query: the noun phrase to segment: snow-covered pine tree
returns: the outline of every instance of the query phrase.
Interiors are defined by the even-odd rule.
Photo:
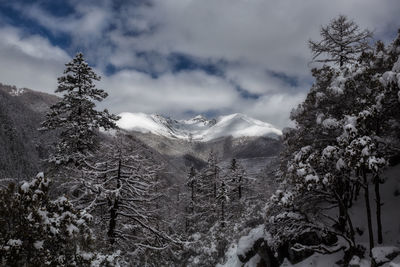
[[[347,97],[351,97],[351,95],[342,93],[344,86],[339,80],[344,78],[340,72],[330,67],[326,66],[318,70],[313,70],[313,75],[317,78],[305,101],[295,110],[291,113],[291,118],[297,122],[297,128],[291,131],[287,131],[285,137],[285,143],[286,147],[283,155],[287,155],[288,162],[282,162],[282,166],[281,171],[287,182],[291,183],[299,190],[304,190],[310,196],[314,196],[317,203],[321,197],[338,204],[331,207],[338,208],[338,218],[334,224],[341,231],[348,231],[351,236],[353,231],[348,218],[347,209],[351,202],[350,193],[350,170],[337,169],[336,164],[340,157],[340,153],[336,138],[343,132],[340,123],[343,113],[351,104]],[[303,184],[303,188],[298,186]]]
[[[400,74],[400,29],[396,38],[388,47],[384,47],[383,43],[377,45],[377,49],[373,59],[373,65],[375,69],[380,70],[376,78],[382,86],[381,90],[376,95],[376,104],[380,114],[382,114],[380,122],[381,130],[381,134],[384,138],[386,143],[385,150],[388,158],[394,163],[398,162],[398,160],[400,153],[400,123],[399,125],[400,117],[400,91],[399,93],[400,84],[399,78]]]
[[[380,245],[383,241],[381,215],[381,206],[382,206],[379,189],[380,184],[384,182],[380,177],[381,171],[394,155],[399,154],[399,124],[400,120],[399,83],[394,77],[400,77],[400,68],[397,64],[399,58],[400,36],[399,34],[391,45],[386,49],[383,43],[379,41],[377,42],[375,52],[371,52],[362,57],[360,61],[362,68],[354,78],[358,84],[368,89],[363,99],[364,107],[356,116],[355,126],[355,134],[358,138],[362,137],[359,141],[353,140],[354,145],[349,145],[349,152],[355,152],[350,149],[357,151],[357,147],[363,151],[357,162],[361,166],[361,174],[365,180],[364,176],[370,176],[374,186],[376,206],[377,234],[377,240]],[[358,153],[349,153],[354,157]],[[368,174],[365,174],[363,170],[367,170]],[[368,188],[368,184],[363,186]]]
[[[234,157],[231,161],[230,165],[226,171],[222,176],[222,180],[224,181],[226,189],[228,194],[229,202],[227,202],[226,212],[226,216],[230,218],[231,217],[236,219],[240,217],[246,207],[244,207],[250,203],[246,202],[247,198],[253,193],[251,186],[251,181],[248,177],[242,165]]]
[[[201,231],[208,230],[209,227],[216,222],[217,218],[217,212],[216,201],[218,185],[221,173],[221,169],[218,165],[218,157],[212,149],[209,154],[207,165],[198,176],[198,187],[198,201],[196,201],[195,213],[198,218],[198,222],[203,221],[201,222],[205,224],[205,228],[200,226]]]
[[[220,181],[221,170],[219,166],[217,165],[218,161],[217,157],[214,151],[210,151],[206,167],[197,173],[190,171],[187,182],[189,192],[188,192],[187,196],[189,203],[187,206],[189,214],[188,213],[189,223],[189,233],[201,232],[203,233],[209,230],[210,227],[217,221],[218,217],[217,199],[219,179]]]
[[[197,184],[197,174],[195,168],[192,166],[189,171],[186,181],[186,185],[188,189],[188,193],[186,194],[185,213],[185,231],[188,232],[193,232],[193,227],[195,224],[194,211],[195,213],[195,204],[197,200],[197,196],[196,195],[198,191]]]
[[[66,197],[60,197],[55,200],[49,199],[48,195],[50,180],[41,173],[29,182],[24,182],[18,185],[10,184],[8,188],[0,190],[0,244],[0,265],[5,266],[94,266],[90,264],[103,264],[109,266],[116,264],[120,253],[115,253],[111,255],[103,254],[96,250],[94,237],[89,226],[92,224],[92,216],[84,212],[77,211]]]
[[[355,63],[362,52],[366,51],[369,47],[368,41],[372,37],[372,33],[368,30],[360,30],[359,26],[355,22],[350,20],[345,15],[341,15],[334,19],[326,26],[322,26],[320,32],[322,40],[317,42],[310,40],[309,42],[309,46],[313,54],[313,59],[315,62],[330,63],[330,62],[341,66],[348,62]],[[324,54],[328,55],[325,58],[317,59]]]
[[[95,101],[101,101],[109,95],[104,90],[96,88],[94,82],[100,80],[100,78],[85,61],[82,53],[78,53],[72,61],[66,64],[64,75],[58,78],[58,87],[55,92],[58,93],[63,93],[61,100],[50,108],[45,120],[42,124],[41,130],[52,130],[59,129],[59,135],[60,139],[56,147],[56,153],[49,159],[58,163],[72,161],[76,163],[86,152],[91,151],[96,147],[97,134],[96,132],[100,127],[106,129],[116,128],[115,122],[119,117],[109,113],[107,109],[100,111],[95,109]]]
[[[351,114],[356,114],[363,110],[365,103],[362,97],[366,95],[366,89],[354,80],[356,69],[355,62],[358,56],[368,48],[367,39],[371,36],[368,31],[359,32],[358,26],[353,22],[349,22],[346,17],[340,16],[321,29],[322,41],[318,43],[310,41],[310,47],[314,54],[314,59],[325,53],[329,54],[327,58],[315,61],[322,62],[332,62],[341,67],[337,69],[326,65],[318,69],[312,70],[315,81],[306,99],[291,115],[292,120],[297,121],[296,129],[285,131],[285,148],[280,172],[284,181],[281,190],[276,193],[269,209],[270,218],[267,224],[272,234],[278,236],[276,240],[287,240],[284,242],[299,242],[293,246],[296,250],[309,249],[323,253],[330,253],[343,248],[339,246],[328,246],[322,243],[316,246],[305,245],[300,242],[304,234],[322,236],[321,242],[331,235],[347,241],[348,249],[353,250],[356,246],[354,236],[354,229],[348,210],[352,203],[352,191],[354,183],[354,168],[345,164],[345,149],[338,140],[343,131],[343,121]],[[336,218],[332,216],[332,208],[338,213]],[[318,223],[312,223],[317,217]]]
[[[379,183],[382,182],[379,175],[386,164],[386,159],[395,153],[399,135],[394,129],[398,129],[400,113],[398,75],[400,69],[397,64],[399,54],[400,38],[397,38],[387,51],[381,42],[377,43],[375,53],[365,52],[361,55],[357,65],[347,64],[339,69],[327,66],[313,70],[316,81],[306,99],[292,114],[292,118],[298,123],[296,129],[285,132],[285,148],[281,171],[284,182],[281,190],[274,195],[268,209],[268,228],[274,241],[286,243],[295,241],[307,229],[321,234],[326,233],[333,234],[347,241],[349,245],[347,257],[352,253],[362,252],[355,243],[352,221],[347,211],[357,193],[354,189],[360,186],[364,188],[364,194],[370,243],[370,251],[374,244],[368,184],[374,182],[377,207],[378,243],[382,232],[382,226],[380,220],[380,206]],[[326,253],[330,253],[342,248],[335,246],[305,246],[300,243],[293,246],[297,251],[306,248]],[[338,220],[324,212],[331,208],[338,208]],[[316,225],[310,218],[314,219],[322,215]]]
[[[230,165],[228,170],[228,174],[227,174],[230,178],[228,182],[228,186],[230,187],[231,191],[231,196],[232,200],[236,200],[240,201],[242,198],[244,194],[245,189],[248,189],[248,185],[249,181],[248,180],[244,169],[242,165],[234,158],[233,158]]]
[[[228,177],[224,175],[220,177],[218,184],[216,199],[219,209],[220,217],[219,215],[220,226],[225,228],[227,216],[227,206],[230,200],[229,198]]]

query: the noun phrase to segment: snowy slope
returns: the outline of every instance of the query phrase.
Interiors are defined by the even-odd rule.
[[[400,249],[400,214],[399,210],[400,198],[400,164],[388,168],[381,176],[386,181],[381,185],[380,190],[383,204],[382,209],[383,244],[379,245],[375,239],[375,246],[373,253],[375,260],[388,261],[384,264],[378,266],[391,267],[400,267],[400,255],[390,261],[384,257],[392,252]],[[217,267],[256,267],[259,262],[260,258],[257,254],[244,265],[239,259],[237,255],[243,253],[243,248],[247,248],[251,242],[260,237],[260,226],[251,230],[249,234],[240,238],[238,244],[231,244],[225,254],[226,260],[224,264],[218,264]],[[336,253],[324,255],[316,253],[298,263],[294,264],[290,263],[286,258],[280,267],[341,267],[336,263],[343,258],[344,254],[342,250]],[[357,233],[356,238],[357,243],[362,245],[368,249],[368,240],[366,216],[366,211],[363,197],[359,197],[350,210],[350,213],[354,227],[357,227],[365,232],[361,236]],[[367,267],[371,267],[370,259],[366,251],[364,259],[359,259],[358,263],[351,266]],[[373,217],[376,211],[376,204],[373,200],[374,190],[373,186],[370,186],[370,198]],[[372,218],[374,233],[376,235],[376,222],[375,217]]]
[[[175,120],[163,117],[159,115],[152,115],[141,113],[120,113],[121,118],[117,123],[120,128],[131,131],[136,131],[144,133],[151,133],[171,138],[176,138],[185,140],[208,141],[221,137],[227,136],[231,136],[235,138],[242,137],[265,136],[276,138],[282,134],[280,130],[269,124],[238,113],[225,116],[221,116],[216,119],[209,120],[200,115],[187,120]]]

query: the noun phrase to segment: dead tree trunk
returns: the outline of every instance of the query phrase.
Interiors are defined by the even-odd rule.
[[[370,247],[369,251],[369,255],[372,256],[372,249],[374,246],[374,241],[372,225],[371,214],[371,210],[369,198],[369,188],[368,184],[366,171],[365,168],[362,168],[362,174],[364,186],[364,195],[367,213],[368,232],[369,234],[369,247]]]
[[[377,174],[374,178],[375,192],[376,210],[377,229],[378,239],[378,244],[382,244],[383,243],[382,230],[381,211],[381,207],[383,204],[381,203],[380,190],[380,179],[378,175]]]

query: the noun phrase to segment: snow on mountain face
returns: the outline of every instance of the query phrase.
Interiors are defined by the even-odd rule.
[[[278,138],[282,133],[281,131],[270,124],[260,121],[238,113],[225,116],[221,116],[216,119],[209,120],[200,115],[187,120],[175,120],[158,115],[150,115],[142,113],[130,113],[126,112],[118,115],[122,118],[116,123],[120,128],[131,131],[136,131],[144,133],[152,133],[170,138],[174,138],[186,140],[203,141],[209,141],[220,137],[231,136],[235,138],[242,137],[267,136],[274,138]]]
[[[15,96],[19,96],[21,95],[26,91],[22,88],[14,88],[11,92],[10,90],[10,95]]]

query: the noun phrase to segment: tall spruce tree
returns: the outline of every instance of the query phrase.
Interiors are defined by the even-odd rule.
[[[186,232],[190,232],[193,228],[194,221],[194,213],[196,198],[197,189],[198,189],[196,181],[197,179],[197,174],[195,168],[192,166],[189,171],[188,176],[186,181],[186,185],[188,186],[189,191],[186,198],[187,202],[186,204],[185,202],[185,228]]]
[[[96,131],[101,127],[107,130],[117,127],[115,123],[118,117],[109,113],[107,109],[100,111],[96,110],[94,101],[101,101],[109,95],[104,90],[96,88],[94,82],[100,80],[100,78],[85,61],[82,53],[78,53],[72,61],[66,64],[64,75],[58,78],[58,86],[55,93],[64,93],[62,99],[51,107],[46,119],[42,124],[41,130],[49,130],[60,129],[59,134],[60,140],[56,147],[56,151],[50,160],[60,162],[75,162],[87,152],[92,150],[96,147],[97,139]]]

